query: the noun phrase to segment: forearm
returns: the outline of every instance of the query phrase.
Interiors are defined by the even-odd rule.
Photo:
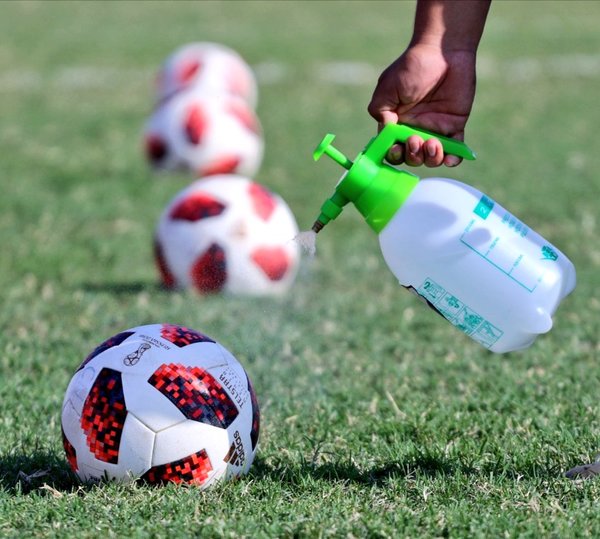
[[[418,0],[416,9],[414,29],[411,45],[421,44],[435,46],[446,51],[457,51],[476,52],[484,27],[491,0]]]

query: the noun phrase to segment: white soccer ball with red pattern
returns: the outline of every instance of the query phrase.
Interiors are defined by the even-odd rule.
[[[77,476],[84,482],[109,479],[127,482],[142,479],[151,484],[160,484],[169,482],[193,484],[204,488],[216,482],[247,473],[255,456],[259,432],[259,408],[251,382],[245,370],[229,351],[206,335],[182,326],[167,324],[155,324],[128,329],[104,341],[81,364],[71,380],[64,398],[61,421],[64,447],[69,464]]]
[[[196,178],[219,174],[238,174],[253,176],[258,170],[262,161],[264,146],[261,126],[257,116],[247,103],[239,98],[229,96],[221,97],[209,96],[192,89],[178,94],[157,108],[146,123],[144,134],[145,151],[147,159],[153,168],[160,170],[189,170]]]
[[[159,71],[157,78],[157,98],[159,102],[169,99],[181,91],[194,88],[207,95],[214,95],[219,96],[230,95],[240,97],[252,108],[256,107],[258,96],[258,89],[255,76],[251,68],[243,58],[234,50],[221,44],[209,42],[197,42],[184,45],[172,53],[164,62]]]
[[[269,295],[280,294],[288,290],[296,277],[300,255],[298,246],[294,239],[298,232],[296,220],[284,200],[261,185],[244,177],[233,175],[222,175],[196,181],[178,194],[168,205],[160,218],[155,235],[155,258],[163,284],[170,288],[193,288],[202,293],[224,292],[248,295]]]

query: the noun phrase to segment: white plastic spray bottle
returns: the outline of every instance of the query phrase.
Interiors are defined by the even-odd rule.
[[[380,246],[386,263],[402,285],[425,299],[430,306],[468,336],[493,352],[504,353],[529,347],[539,334],[547,333],[552,327],[552,317],[560,302],[575,288],[576,278],[574,265],[563,253],[489,197],[464,183],[444,178],[431,178],[420,180],[417,176],[384,163],[385,155],[392,145],[416,134],[426,140],[433,137],[439,139],[446,153],[473,160],[476,156],[464,143],[426,131],[403,125],[389,124],[371,140],[353,163],[331,145],[335,135],[328,134],[314,152],[315,161],[324,153],[347,169],[338,184],[332,197],[326,200],[312,229],[316,233],[340,214],[344,205],[351,201],[379,237]]]

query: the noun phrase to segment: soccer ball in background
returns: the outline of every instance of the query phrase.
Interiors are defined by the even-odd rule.
[[[146,123],[144,134],[145,151],[147,159],[153,168],[165,170],[181,169],[190,171],[196,177],[203,177],[217,174],[232,173],[253,176],[258,170],[262,161],[264,146],[261,125],[253,109],[243,100],[238,97],[206,95],[194,89],[190,89],[176,95],[157,108]]]
[[[252,108],[256,107],[258,96],[258,91],[256,79],[251,68],[237,52],[223,45],[209,42],[197,42],[181,46],[166,59],[160,69],[157,78],[157,99],[159,103],[171,98],[183,90],[194,88],[206,95],[224,96],[229,95],[240,97]]]
[[[155,235],[155,257],[163,284],[168,287],[192,287],[203,293],[226,291],[235,294],[258,295],[278,294],[287,291],[295,279],[300,257],[299,248],[294,239],[299,231],[293,214],[282,198],[272,193],[260,184],[243,177],[234,175],[220,175],[196,181],[178,194],[168,205],[160,218]]]
[[[218,481],[238,476],[248,471],[255,455],[259,431],[259,408],[250,380],[241,364],[222,346],[203,334],[182,326],[167,324],[156,324],[132,328],[115,335],[98,346],[82,363],[71,380],[64,399],[61,418],[64,446],[69,464],[80,479],[87,482],[104,478],[127,482],[141,478],[153,485],[168,482],[193,484],[204,488]]]

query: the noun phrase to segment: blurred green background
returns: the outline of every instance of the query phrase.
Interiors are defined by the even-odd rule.
[[[316,258],[304,258],[297,283],[284,299],[252,299],[165,292],[158,287],[151,249],[153,229],[164,205],[192,179],[181,174],[157,178],[143,161],[142,127],[153,107],[154,76],[162,60],[176,48],[190,41],[216,41],[236,49],[254,69],[259,81],[258,115],[265,131],[265,160],[256,179],[281,195],[295,212],[300,228],[308,228],[341,174],[333,161],[312,162],[312,150],[326,132],[336,133],[336,146],[352,159],[377,130],[366,109],[379,72],[400,54],[410,39],[414,2],[9,2],[0,4],[0,298],[0,531],[3,535],[154,536],[408,536],[596,536],[600,531],[597,516],[598,483],[570,483],[561,474],[600,451],[597,356],[600,319],[598,213],[600,178],[597,172],[600,78],[600,2],[494,2],[480,48],[478,92],[466,139],[479,158],[456,169],[417,170],[423,176],[451,176],[481,189],[563,250],[578,267],[578,288],[557,312],[554,329],[523,354],[493,356],[430,312],[397,285],[382,260],[375,237],[351,208],[319,236]],[[60,406],[73,369],[103,339],[130,326],[163,321],[188,325],[217,338],[243,362],[256,386],[263,417],[259,455],[248,477],[201,494],[194,489],[107,485],[80,488],[67,469],[60,441]]]

